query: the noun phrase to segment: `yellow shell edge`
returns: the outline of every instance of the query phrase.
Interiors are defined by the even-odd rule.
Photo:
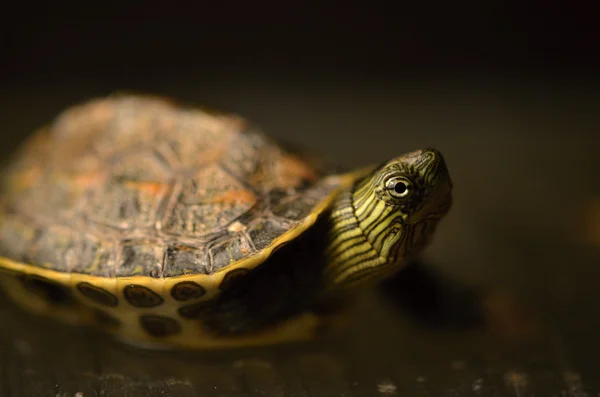
[[[266,260],[283,242],[292,240],[311,227],[320,215],[332,204],[341,189],[348,187],[357,178],[372,169],[366,168],[351,173],[326,177],[328,182],[338,186],[314,208],[311,214],[304,219],[298,226],[274,240],[271,245],[255,255],[236,262],[212,275],[185,275],[168,278],[155,278],[140,276],[111,278],[74,273],[67,273],[18,262],[4,257],[0,257],[0,272],[33,275],[46,278],[71,288],[75,296],[81,300],[91,309],[107,309],[100,304],[87,300],[73,287],[80,282],[87,282],[114,294],[122,304],[109,310],[110,314],[116,317],[124,324],[123,328],[106,331],[126,343],[146,348],[167,349],[214,349],[244,347],[308,340],[314,338],[323,326],[334,325],[340,320],[338,316],[323,318],[310,313],[305,313],[259,333],[244,336],[228,337],[216,337],[200,327],[197,321],[179,318],[175,315],[182,303],[175,300],[169,293],[175,284],[182,281],[196,281],[205,287],[207,292],[199,301],[209,300],[220,291],[218,287],[227,273],[238,268],[254,268]],[[45,301],[28,295],[23,291],[19,290],[16,284],[3,277],[0,281],[19,304],[29,311],[44,315],[70,323],[85,325],[94,325],[90,310],[77,310],[58,308]],[[138,325],[138,319],[141,314],[163,315],[178,319],[181,325],[181,333],[158,339],[146,334]],[[126,305],[122,289],[129,284],[137,284],[149,288],[160,295],[164,302],[161,306],[149,308],[136,308]]]

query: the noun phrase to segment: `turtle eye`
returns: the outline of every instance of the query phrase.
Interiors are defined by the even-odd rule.
[[[389,193],[392,197],[399,198],[406,198],[410,194],[412,186],[409,180],[403,177],[391,177],[386,183],[386,187]]]

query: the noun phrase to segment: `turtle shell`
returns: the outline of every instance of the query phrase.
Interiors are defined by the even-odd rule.
[[[113,279],[143,277],[160,280],[173,279],[171,285],[158,288],[178,299],[186,299],[186,294],[198,295],[209,289],[223,288],[229,279],[260,264],[279,246],[292,240],[314,223],[318,215],[329,206],[342,183],[338,177],[325,177],[309,163],[285,150],[244,119],[235,115],[210,112],[149,96],[115,95],[71,107],[58,116],[51,124],[35,133],[24,145],[4,171],[0,213],[0,265],[6,269],[57,278],[60,274]],[[106,299],[88,283],[82,282],[77,287],[82,293]]]

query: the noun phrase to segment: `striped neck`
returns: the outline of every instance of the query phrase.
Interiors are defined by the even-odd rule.
[[[364,282],[377,280],[385,277],[399,268],[403,260],[407,256],[409,247],[408,242],[413,239],[405,238],[411,233],[412,227],[403,223],[401,214],[395,206],[387,205],[383,201],[376,198],[371,178],[366,178],[351,189],[341,194],[337,201],[330,215],[330,228],[328,236],[328,247],[326,251],[326,266],[324,272],[325,289],[345,289]]]

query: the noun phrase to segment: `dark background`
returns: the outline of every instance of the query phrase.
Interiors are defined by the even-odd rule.
[[[565,72],[594,72],[597,65],[597,26],[592,5],[551,2],[485,2],[444,2],[363,3],[331,3],[292,5],[264,2],[249,4],[231,2],[217,3],[198,2],[193,5],[170,5],[160,2],[105,3],[99,6],[60,2],[41,4],[16,3],[4,13],[3,40],[7,40],[4,79],[12,83],[68,79],[118,79],[129,84],[151,77],[179,74],[196,75],[198,79],[236,77],[243,79],[273,76],[290,79],[305,78],[359,77],[365,80],[409,80],[416,77],[446,77],[454,75],[487,77],[491,74],[548,77]]]
[[[392,286],[391,291],[413,291],[400,297],[400,310],[376,293],[360,305],[352,327],[343,338],[293,348],[285,347],[240,353],[176,355],[151,354],[122,348],[94,333],[53,324],[13,310],[7,302],[0,311],[0,396],[134,395],[386,395],[595,395],[600,392],[597,293],[600,216],[599,152],[598,25],[592,7],[556,2],[472,2],[349,3],[311,5],[236,3],[180,5],[154,2],[101,4],[16,3],[3,7],[1,28],[0,113],[3,158],[28,134],[69,104],[121,89],[163,94],[240,113],[256,121],[274,136],[294,142],[349,167],[359,166],[423,146],[436,146],[445,153],[456,188],[456,203],[428,255],[429,265],[451,290],[483,289],[479,303],[445,290],[441,296],[421,274]],[[483,306],[479,327],[465,327],[461,309]]]

